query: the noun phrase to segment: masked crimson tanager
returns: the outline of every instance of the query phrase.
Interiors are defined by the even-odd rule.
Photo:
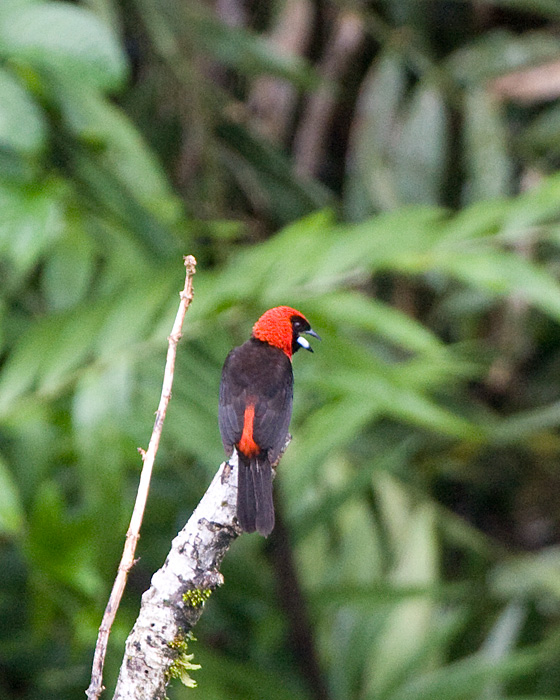
[[[276,465],[286,443],[292,410],[293,388],[292,355],[301,347],[312,352],[311,344],[299,334],[306,334],[319,338],[303,315],[294,309],[284,305],[269,310],[260,317],[254,326],[249,340],[229,353],[223,367],[220,389],[219,410],[219,426],[223,444],[228,458],[236,449],[238,456],[237,520],[245,533],[257,531],[266,537],[274,528],[274,511],[272,491],[272,467]]]

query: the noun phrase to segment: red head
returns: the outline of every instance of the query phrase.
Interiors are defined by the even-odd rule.
[[[299,311],[287,306],[279,306],[269,310],[260,317],[253,327],[252,337],[267,343],[280,349],[289,357],[301,347],[312,352],[312,348],[306,339],[300,337],[300,333],[306,333],[315,337],[320,338],[312,329],[308,321]]]

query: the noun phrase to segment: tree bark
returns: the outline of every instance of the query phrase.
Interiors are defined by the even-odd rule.
[[[171,549],[162,568],[154,574],[149,590],[143,595],[139,616],[127,640],[125,652],[113,700],[165,700],[166,687],[171,677],[178,675],[177,670],[185,660],[185,639],[202,614],[204,601],[223,581],[219,568],[225,554],[240,532],[234,518],[236,510],[237,475],[237,458],[235,454],[229,462],[223,463],[189,521],[173,541]]]

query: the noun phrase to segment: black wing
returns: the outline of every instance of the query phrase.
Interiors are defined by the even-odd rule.
[[[243,388],[236,381],[234,368],[235,364],[235,358],[236,348],[228,354],[223,367],[220,387],[218,420],[221,436],[225,452],[229,457],[232,453],[234,446],[241,438],[243,426],[244,413],[245,409]]]
[[[286,357],[287,364],[282,378],[272,384],[275,390],[273,395],[269,395],[265,401],[258,402],[255,409],[254,432],[254,439],[262,448],[267,450],[269,460],[272,465],[277,461],[284,449],[289,430],[293,401],[293,378],[291,361]]]
[[[220,388],[219,423],[224,448],[229,456],[242,436],[245,411],[246,407],[251,404],[255,406],[253,429],[253,438],[262,451],[266,452],[271,464],[277,460],[284,446],[288,432],[292,409],[293,391],[293,376],[291,362],[281,350],[252,339],[231,351],[225,361]]]

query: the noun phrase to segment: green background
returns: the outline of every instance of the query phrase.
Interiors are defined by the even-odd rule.
[[[109,698],[143,591],[224,458],[216,422],[220,368],[229,349],[247,339],[252,323],[268,307],[286,303],[303,311],[324,341],[295,357],[294,437],[275,481],[279,525],[269,539],[246,535],[235,542],[222,565],[226,583],[207,603],[192,644],[198,688],[189,691],[176,680],[168,692],[171,700],[479,700],[560,698],[560,173],[560,5],[554,0],[249,1],[145,0],[2,0],[0,7],[0,697],[13,700],[82,698],[88,683],[96,635],[122,548],[141,468],[137,447],[147,447],[159,396],[167,343],[183,282],[183,254],[195,254],[199,263],[170,405],[134,568],[110,641],[105,677]]]

